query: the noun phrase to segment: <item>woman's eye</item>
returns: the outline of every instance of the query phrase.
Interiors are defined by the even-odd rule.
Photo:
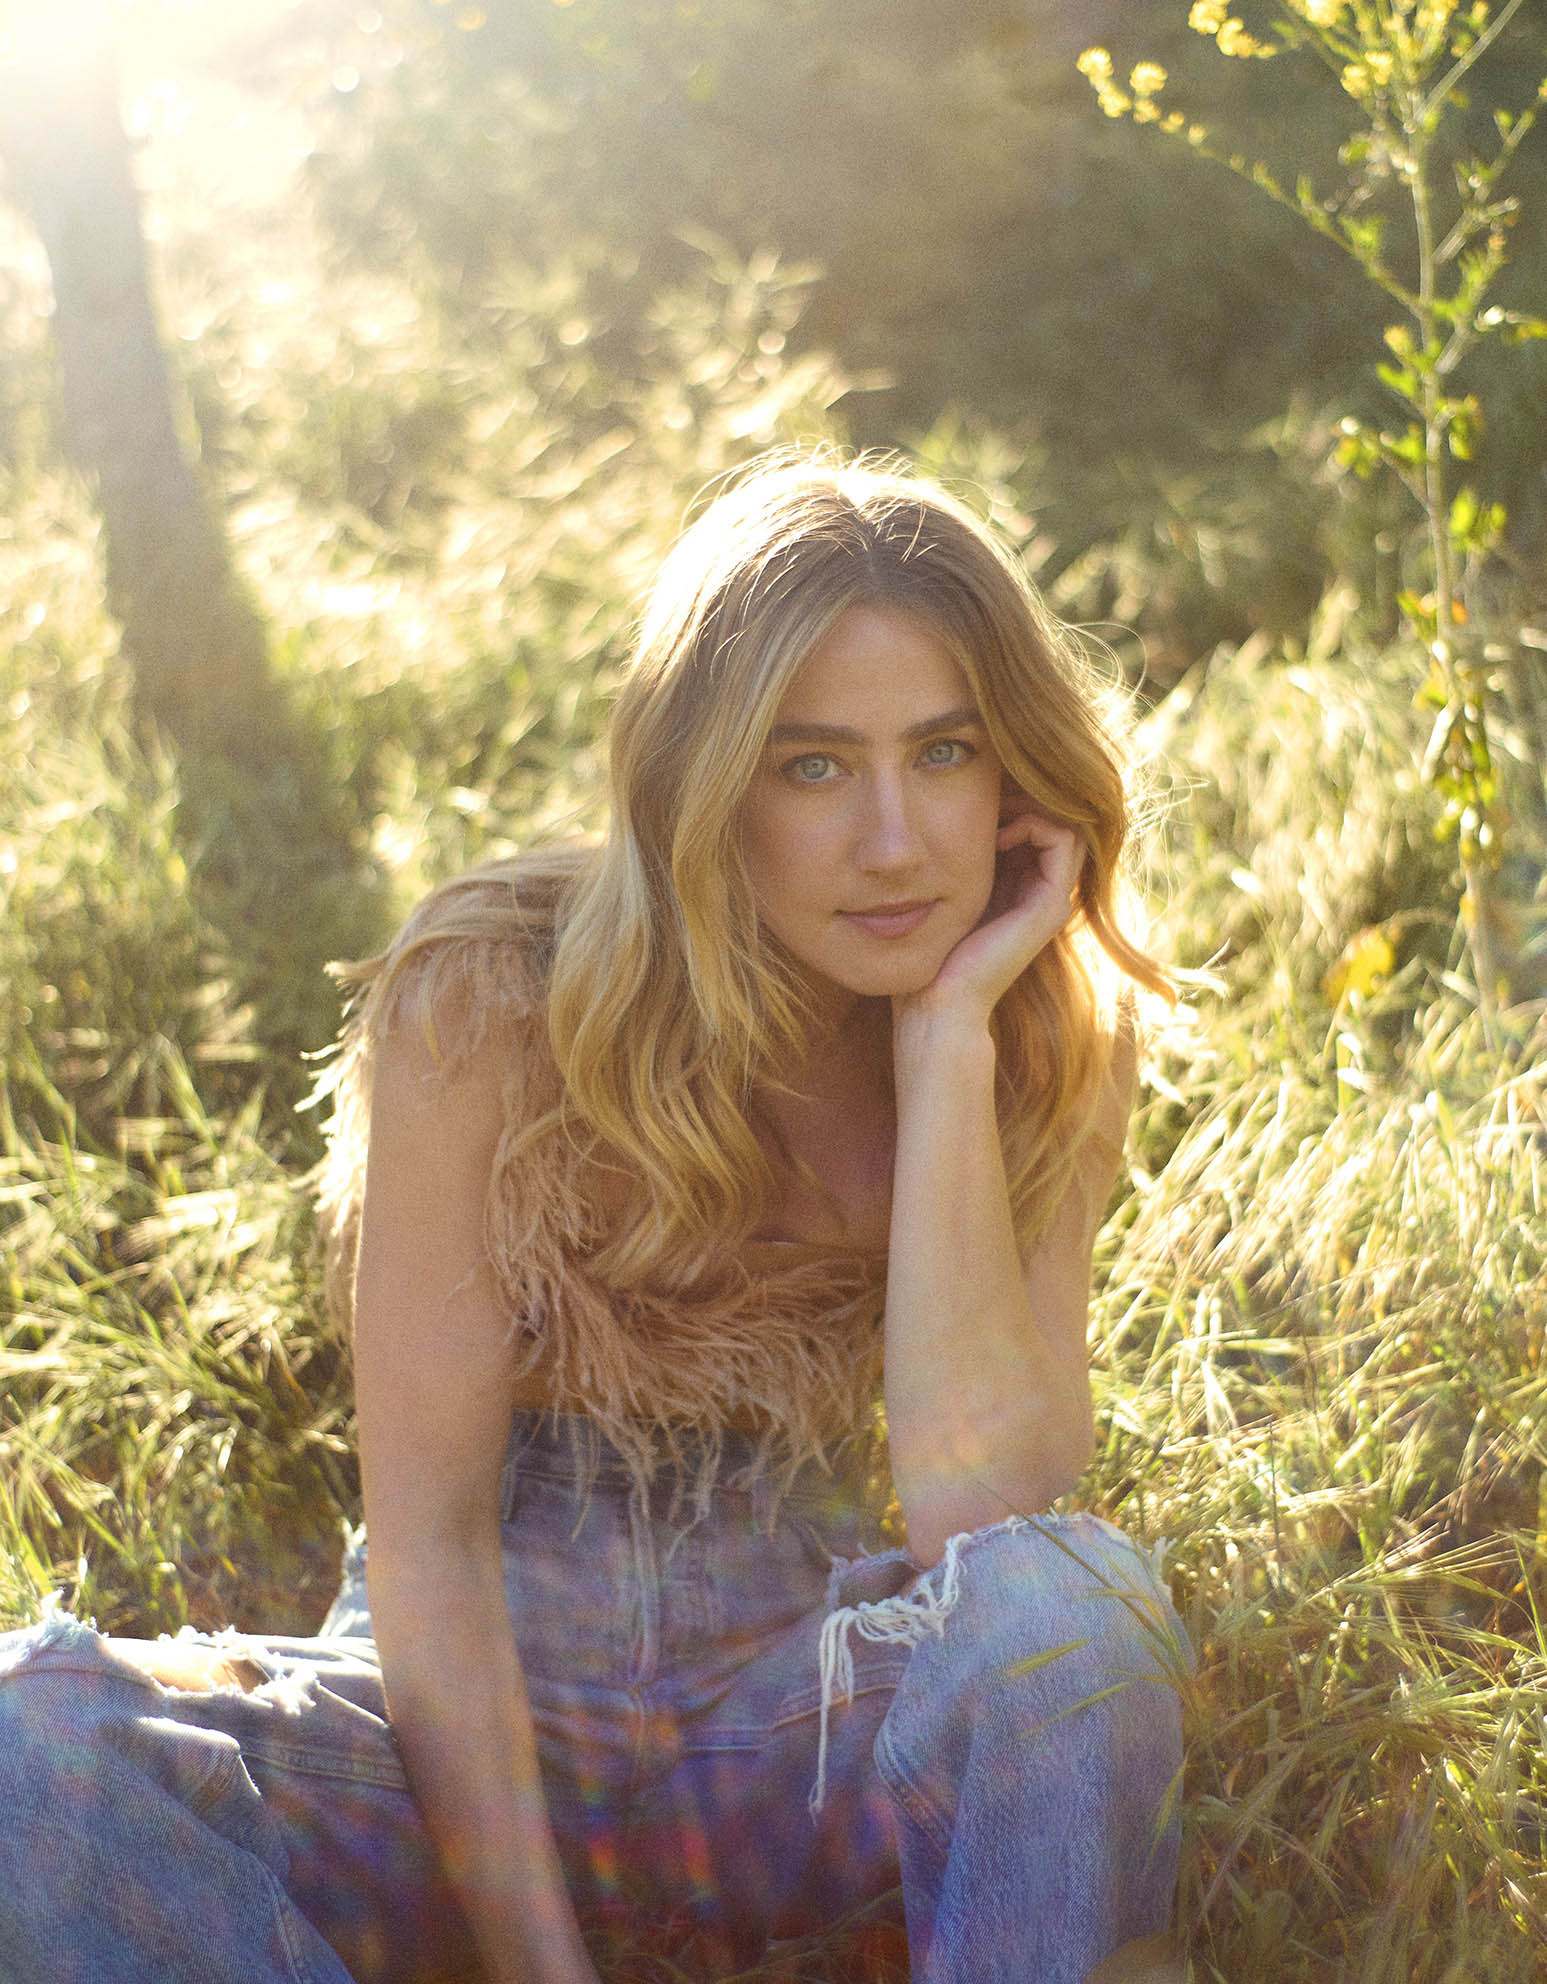
[[[972,747],[962,739],[937,739],[927,743],[921,754],[921,761],[928,767],[943,767],[968,762],[973,753]]]
[[[835,760],[826,754],[808,753],[786,762],[782,769],[785,776],[795,783],[808,785],[825,782],[837,773],[838,768]]]

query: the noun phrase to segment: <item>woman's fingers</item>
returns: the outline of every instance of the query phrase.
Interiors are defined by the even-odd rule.
[[[1086,854],[1086,844],[1076,829],[1044,817],[1027,802],[996,828],[997,875],[984,918],[947,955],[930,986],[914,996],[931,1002],[964,1000],[977,1010],[989,1011],[1071,917],[1074,892]]]
[[[1083,858],[1083,843],[1073,829],[1049,822],[1035,815],[1023,815],[999,828],[1000,874],[989,916],[1041,906],[1059,910],[1059,924],[1066,919]]]
[[[1022,808],[1001,822],[996,833],[996,846],[1002,851],[1038,840],[1039,836],[1050,837],[1066,835],[1073,837],[1073,829],[1062,826],[1047,819],[1032,809]]]

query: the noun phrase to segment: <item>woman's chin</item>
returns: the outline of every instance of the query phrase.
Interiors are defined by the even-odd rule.
[[[877,961],[871,968],[846,975],[842,984],[850,996],[889,999],[907,998],[923,992],[933,983],[944,960],[946,953],[939,956],[901,957]]]
[[[870,938],[858,945],[828,946],[819,954],[814,946],[808,955],[791,954],[811,996],[821,1007],[845,1006],[856,999],[899,999],[921,994],[933,983],[948,956],[967,931],[954,928],[888,944]]]

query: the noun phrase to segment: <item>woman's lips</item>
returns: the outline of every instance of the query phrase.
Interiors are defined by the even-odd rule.
[[[894,939],[909,936],[922,925],[935,905],[932,899],[879,905],[871,909],[840,912],[845,921],[873,936]]]

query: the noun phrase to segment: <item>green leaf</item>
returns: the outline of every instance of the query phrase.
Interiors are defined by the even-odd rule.
[[[1378,217],[1361,217],[1340,215],[1338,223],[1345,240],[1357,259],[1366,266],[1379,260],[1384,236],[1384,221]]]
[[[1400,437],[1384,433],[1380,436],[1383,455],[1388,459],[1414,466],[1422,466],[1426,457],[1426,446],[1423,431],[1416,425],[1410,425]]]
[[[1004,1671],[1006,1679],[1019,1679],[1073,1652],[1079,1651],[1090,1643],[1088,1638],[1063,1643],[1028,1656],[1009,1665]]]

